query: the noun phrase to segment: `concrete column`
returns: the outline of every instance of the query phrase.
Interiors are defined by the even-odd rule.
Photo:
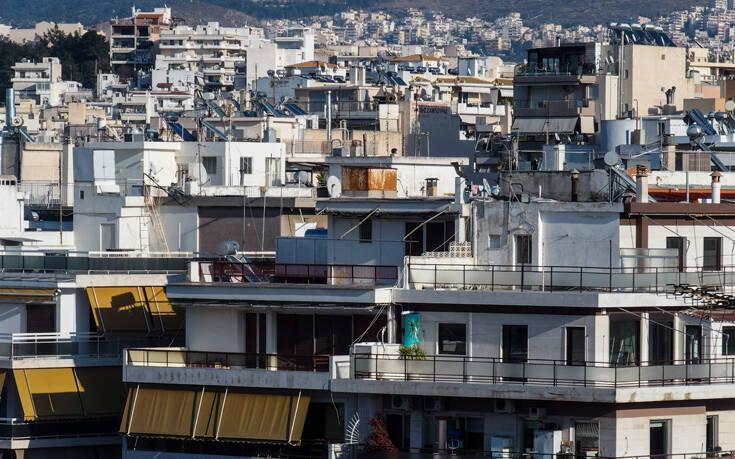
[[[439,451],[446,451],[447,447],[447,417],[437,417],[438,423],[438,447]]]
[[[649,313],[641,313],[640,330],[640,357],[639,359],[641,362],[649,360],[649,350],[648,341],[650,325],[649,318]]]
[[[386,309],[387,319],[386,323],[387,333],[387,342],[393,344],[397,343],[396,328],[396,322],[395,305],[389,305]]]
[[[719,204],[720,202],[721,188],[721,184],[720,180],[722,175],[720,172],[716,171],[711,174],[712,179],[711,186],[711,199],[713,204]]]
[[[272,355],[268,359],[268,365],[269,369],[277,369],[277,358],[275,354],[277,353],[277,312],[270,311],[265,313],[266,315],[266,347],[265,352]]]

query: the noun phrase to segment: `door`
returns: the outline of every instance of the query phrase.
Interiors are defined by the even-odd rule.
[[[584,327],[566,327],[566,365],[572,365],[585,366],[585,331]]]
[[[667,237],[666,242],[666,247],[669,249],[677,249],[678,259],[678,269],[680,272],[684,272],[685,262],[685,257],[684,259],[685,251],[685,247],[686,239],[682,237]]]
[[[100,236],[100,251],[106,251],[117,248],[116,246],[115,227],[114,223],[110,224],[106,223],[104,224],[100,224],[99,232]]]
[[[670,453],[670,443],[669,420],[652,420],[650,423],[650,430],[649,434],[650,440],[650,450],[649,454],[652,456],[657,455],[666,455]]]
[[[722,238],[718,237],[705,237],[703,241],[703,262],[702,266],[705,271],[717,271],[721,270],[722,262]]]
[[[266,186],[281,186],[281,176],[280,172],[281,166],[280,158],[266,158]]]
[[[660,320],[649,321],[649,365],[654,365],[671,364],[673,360],[673,322]]]
[[[503,325],[502,334],[502,349],[503,353],[502,357],[504,363],[522,363],[527,361],[528,357],[528,326],[524,325]]]

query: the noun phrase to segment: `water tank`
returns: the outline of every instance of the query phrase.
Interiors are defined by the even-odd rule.
[[[601,139],[601,146],[603,152],[615,151],[615,148],[619,145],[628,144],[631,140],[631,136],[636,127],[636,119],[623,119],[621,120],[604,120],[600,123]]]
[[[106,129],[107,124],[106,123],[106,118],[102,117],[101,117],[97,119],[97,130],[100,131],[105,131]]]

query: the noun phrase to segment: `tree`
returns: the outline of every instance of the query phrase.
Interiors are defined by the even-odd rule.
[[[398,450],[391,440],[387,432],[385,425],[385,418],[381,415],[379,415],[370,420],[369,424],[371,428],[371,432],[366,442],[365,451],[376,452],[398,452]]]

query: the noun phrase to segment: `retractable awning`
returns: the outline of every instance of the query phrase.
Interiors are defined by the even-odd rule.
[[[123,404],[122,375],[120,367],[90,367],[88,368],[54,368],[20,369],[13,370],[14,377],[25,420],[79,417],[90,415],[117,414],[121,412]]]
[[[53,302],[54,300],[55,289],[41,289],[19,288],[0,288],[0,301],[20,301],[25,302],[29,301],[44,302]]]
[[[130,388],[119,432],[130,435],[155,436],[178,438],[192,438],[252,442],[268,442],[296,444],[300,442],[309,405],[310,397],[301,393],[295,394],[276,394],[254,393],[204,388],[197,390],[190,389],[138,387]]]
[[[96,325],[102,332],[123,333],[131,332],[142,333],[158,332],[183,329],[184,319],[184,311],[178,312],[174,310],[167,298],[163,287],[152,287],[93,287],[87,288],[87,292]]]
[[[574,133],[578,121],[577,117],[563,117],[561,118],[516,118],[513,123],[512,127],[512,131],[516,131],[525,134],[543,134],[547,132],[547,124],[549,133]]]

